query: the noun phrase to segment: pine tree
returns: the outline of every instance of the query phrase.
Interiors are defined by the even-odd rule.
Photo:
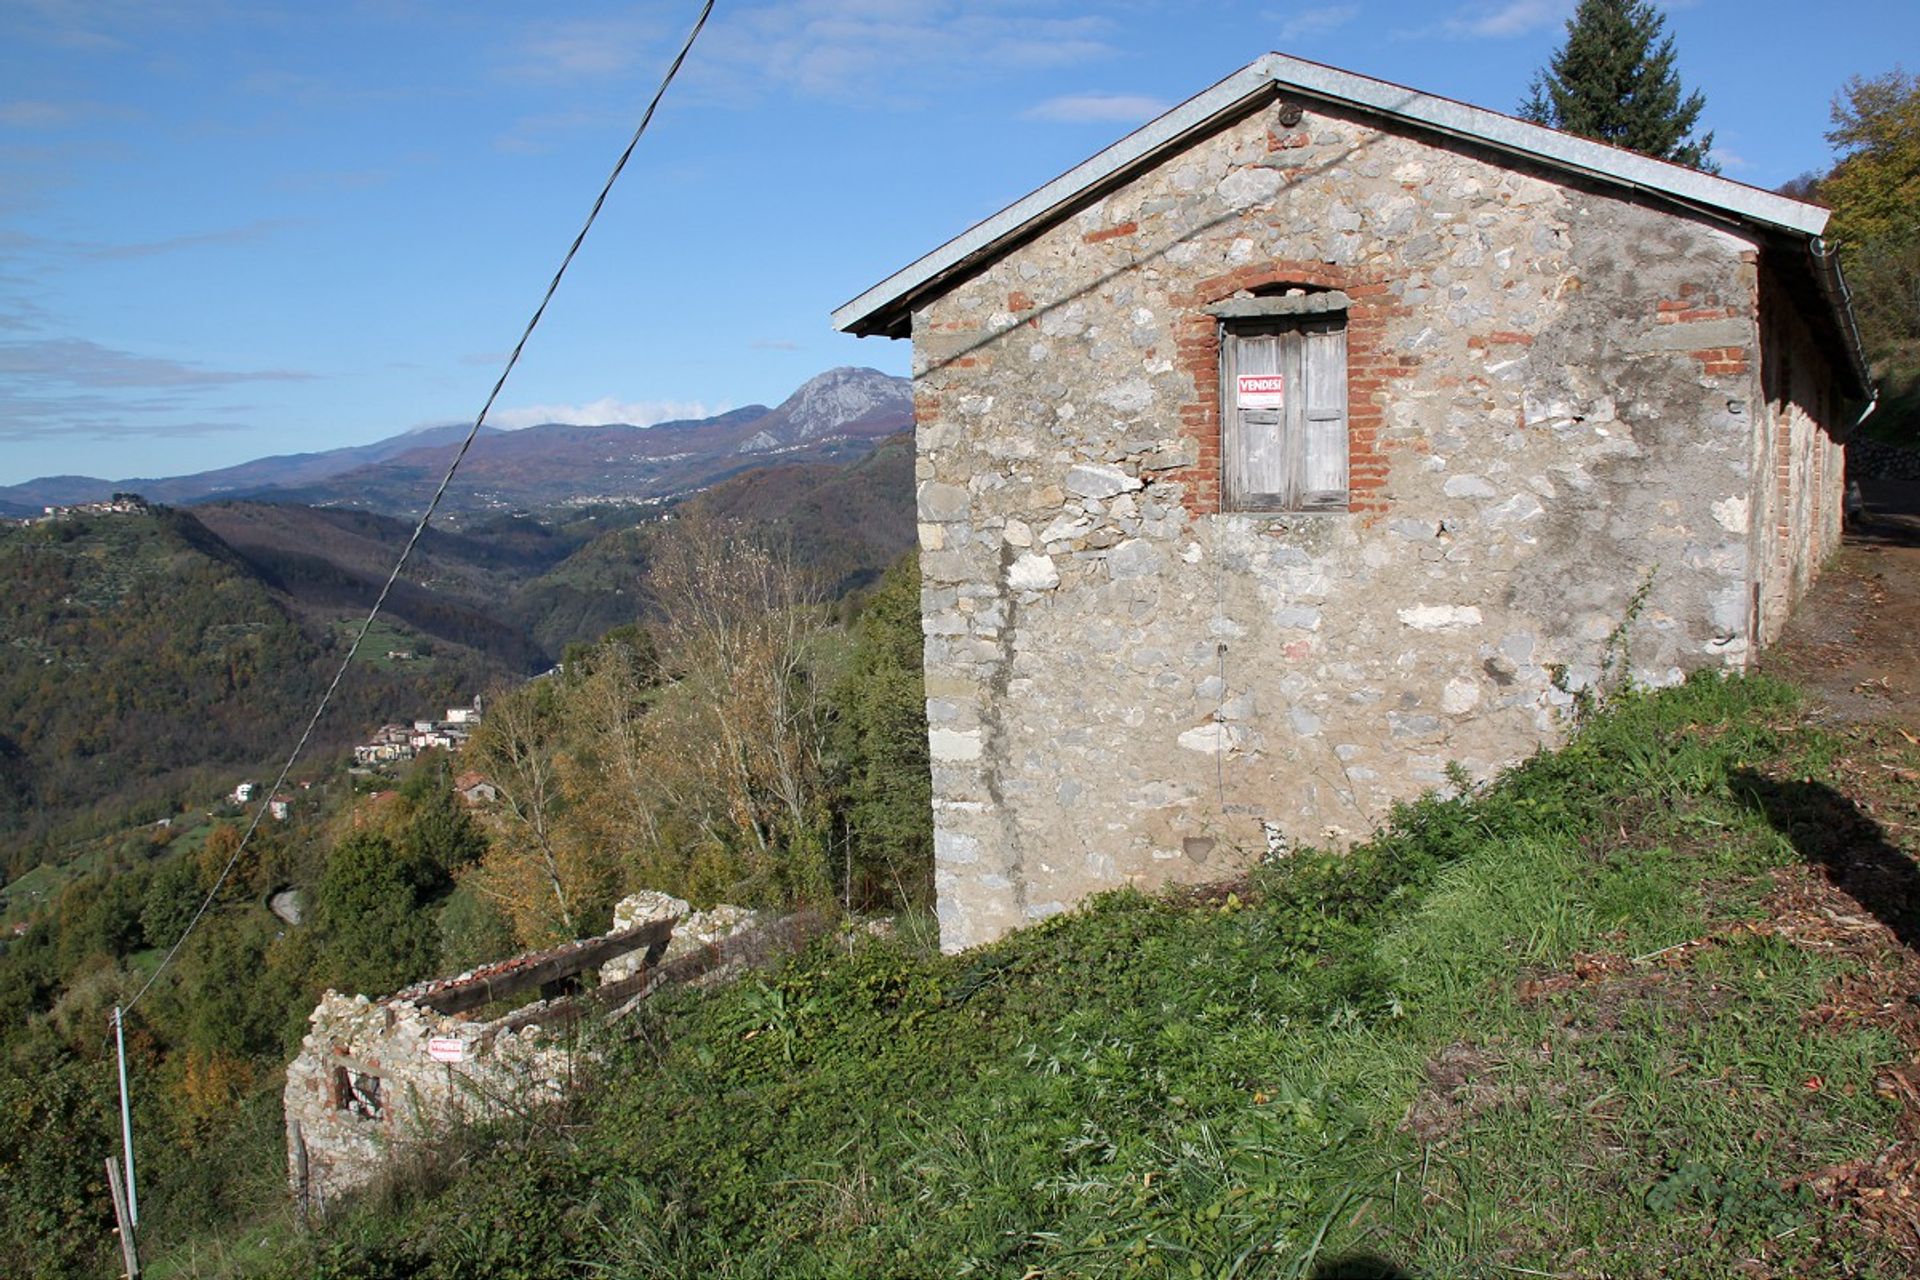
[[[1673,38],[1665,33],[1665,17],[1646,0],[1582,0],[1567,24],[1567,40],[1532,82],[1529,98],[1518,107],[1520,118],[1709,172],[1719,172],[1710,157],[1713,134],[1689,138],[1705,104],[1699,91],[1684,95],[1674,67]]]

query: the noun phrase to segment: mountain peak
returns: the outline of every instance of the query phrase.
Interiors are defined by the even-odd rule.
[[[850,423],[883,415],[910,415],[912,403],[911,382],[870,368],[849,366],[831,369],[808,380],[769,415],[780,423],[777,435],[794,442],[833,432]]]

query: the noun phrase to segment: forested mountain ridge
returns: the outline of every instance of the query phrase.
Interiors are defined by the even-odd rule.
[[[505,604],[520,586],[568,556],[592,531],[569,533],[536,520],[506,520],[461,535],[431,528],[423,535],[385,607],[386,616],[428,637],[481,650],[507,670],[527,674],[547,666],[547,656]],[[194,508],[194,515],[234,550],[265,583],[285,595],[303,617],[318,621],[346,610],[361,612],[370,607],[411,533],[412,522],[369,512],[250,502],[228,502]]]
[[[511,431],[487,429],[477,439],[443,505],[442,527],[485,518],[487,513],[616,503],[665,501],[697,492],[757,466],[798,461],[844,463],[862,456],[878,441],[908,428],[912,422],[911,383],[869,368],[832,369],[809,380],[774,409],[755,403],[707,417],[640,426],[548,423]],[[0,516],[37,516],[42,507],[102,500],[114,492],[138,492],[151,501],[184,504],[247,499],[415,515],[435,489],[466,432],[465,426],[442,426],[408,432],[363,446],[267,458],[187,476],[110,480],[81,476],[44,477],[0,488]]]
[[[237,770],[263,770],[289,745],[412,531],[412,522],[364,511],[231,501],[185,510],[154,506],[142,514],[81,514],[0,530],[0,572],[12,586],[0,604],[0,853],[13,871],[38,860],[40,842],[102,825],[159,818],[183,800],[223,789]],[[659,508],[617,506],[530,516],[498,515],[423,536],[352,676],[343,683],[309,758],[317,766],[384,720],[408,718],[469,697],[497,679],[527,677],[615,627],[649,620],[655,612],[645,578],[663,523]],[[864,589],[912,542],[912,442],[902,434],[848,465],[780,464],[759,467],[705,491],[694,504],[782,543],[828,598]]]
[[[286,746],[339,659],[345,630],[287,595],[190,512],[154,507],[142,513],[74,516],[0,531],[0,673],[0,836],[15,867],[33,842],[93,813],[161,817],[181,787],[211,788],[223,770],[252,769]],[[344,684],[316,745],[335,750],[395,707],[427,706],[470,694],[507,668],[463,644],[445,644],[430,659],[369,668],[362,678]]]
[[[870,586],[914,541],[912,436],[903,434],[881,442],[871,453],[848,466],[804,462],[750,470],[704,492],[690,505],[756,529],[786,547],[821,592],[835,598]],[[510,607],[534,639],[550,653],[560,654],[568,645],[592,641],[610,628],[648,616],[653,609],[646,580],[654,542],[663,526],[650,522],[601,534],[516,591]]]
[[[421,428],[368,444],[307,453],[269,456],[226,467],[182,476],[113,480],[73,475],[41,477],[14,485],[0,486],[0,515],[32,516],[48,505],[64,506],[104,500],[117,491],[138,491],[152,501],[183,504],[228,495],[250,494],[277,487],[309,483],[390,457],[460,439],[466,432],[465,425]]]

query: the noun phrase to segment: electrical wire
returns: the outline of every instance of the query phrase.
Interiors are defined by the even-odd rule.
[[[602,210],[611,191],[648,128],[662,99],[683,65],[714,8],[715,0],[705,0],[702,10],[646,108],[636,128],[597,195],[580,231],[576,234],[475,419],[381,589],[346,654],[274,782],[255,811],[236,848],[188,924],[151,975],[123,1009],[129,1013],[168,968],[218,896],[304,750],[357,653],[485,423],[490,412],[575,257]]]

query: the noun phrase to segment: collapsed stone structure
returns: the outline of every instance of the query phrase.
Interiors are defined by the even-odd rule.
[[[1213,878],[1286,842],[1341,843],[1368,833],[1395,801],[1444,784],[1449,761],[1481,778],[1554,738],[1575,695],[1613,675],[1661,686],[1696,668],[1743,669],[1778,629],[1841,532],[1843,434],[1870,386],[1820,208],[1367,78],[1270,54],[885,281],[834,314],[839,329],[914,341],[923,619],[942,945],[965,948],[1118,884]]]
[[[407,988],[380,999],[328,991],[311,1016],[312,1028],[288,1070],[284,1097],[290,1185],[303,1210],[320,1214],[341,1195],[369,1183],[398,1154],[450,1125],[559,1100],[573,1084],[580,1049],[570,1030],[585,1019],[616,1020],[654,991],[667,984],[721,980],[795,947],[824,928],[825,917],[804,914],[769,920],[737,907],[720,906],[702,914],[668,895],[642,892],[618,904],[613,931]],[[488,1017],[486,1007],[537,990],[540,1000]],[[597,969],[598,985],[581,990],[581,976]]]

